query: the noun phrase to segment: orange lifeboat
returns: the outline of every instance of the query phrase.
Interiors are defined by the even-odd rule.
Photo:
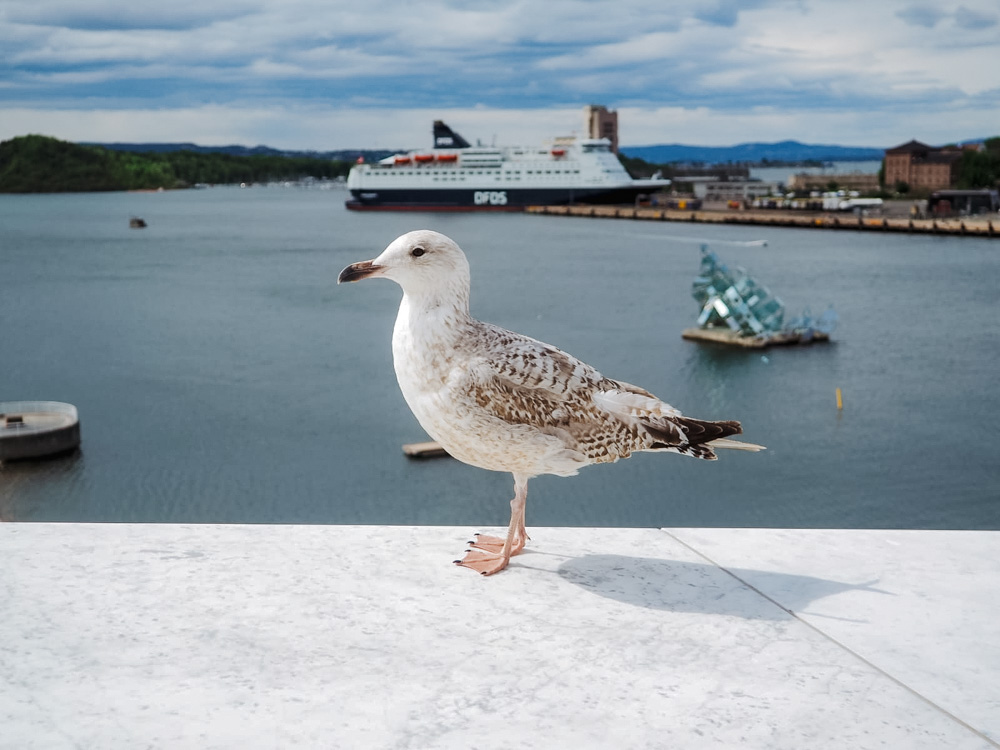
[[[444,153],[437,156],[438,161],[447,163],[456,162],[458,157],[458,155],[454,153]]]
[[[566,152],[565,148],[553,148],[551,151],[551,155],[556,158],[565,156]]]
[[[397,156],[394,160],[395,165],[400,166],[409,164],[411,160],[409,156]]]
[[[415,162],[420,163],[424,163],[433,162],[434,158],[433,154],[417,154],[413,157]]]

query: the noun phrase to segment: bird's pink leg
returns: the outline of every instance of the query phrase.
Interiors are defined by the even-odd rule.
[[[507,567],[510,557],[521,552],[528,538],[524,523],[527,488],[527,479],[515,475],[515,496],[511,501],[511,516],[506,539],[478,534],[463,559],[455,561],[458,565],[472,569],[484,575],[491,575],[500,571]]]
[[[503,538],[476,533],[474,539],[469,541],[470,546],[477,549],[498,554],[502,553],[507,540]],[[526,541],[531,538],[527,535],[524,521],[525,513],[525,505],[522,501],[519,509],[517,525],[515,529],[511,549],[511,556],[519,554],[524,548]],[[512,522],[515,511],[515,498],[512,502]]]

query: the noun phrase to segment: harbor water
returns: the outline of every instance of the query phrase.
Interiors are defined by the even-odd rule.
[[[1000,412],[1000,244],[997,240],[796,229],[621,221],[512,214],[351,213],[343,209],[343,189],[225,188],[173,192],[0,196],[0,401],[59,400],[79,408],[82,450],[65,458],[0,465],[0,519],[8,521],[377,524],[504,525],[508,519],[512,479],[443,459],[416,461],[403,456],[401,445],[427,439],[400,396],[392,369],[389,337],[401,291],[388,280],[336,286],[337,273],[350,262],[373,257],[405,230],[428,227],[451,235],[468,253],[473,272],[472,313],[550,343],[584,359],[610,377],[644,386],[692,417],[742,420],[746,439],[769,447],[763,454],[727,453],[714,463],[667,454],[644,454],[570,478],[540,477],[529,483],[527,525],[914,528],[1000,529],[1000,454],[992,426]],[[699,311],[690,291],[704,241],[729,265],[741,265],[785,302],[789,316],[834,305],[841,320],[830,344],[752,351],[681,340]],[[129,228],[132,215],[146,219],[145,229]]]

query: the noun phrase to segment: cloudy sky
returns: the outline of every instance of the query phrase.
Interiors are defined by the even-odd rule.
[[[0,5],[0,140],[36,132],[74,141],[190,141],[205,145],[262,144],[291,149],[390,148],[429,145],[432,119],[445,119],[470,140],[529,143],[582,130],[582,106],[594,102],[618,110],[622,145],[669,143],[716,145],[794,139],[815,143],[886,147],[914,138],[937,144],[1000,134],[1000,2],[996,0],[647,0],[196,0],[1,0]]]

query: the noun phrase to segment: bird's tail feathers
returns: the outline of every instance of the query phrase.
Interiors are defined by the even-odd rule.
[[[738,435],[743,432],[739,421],[708,421],[679,416],[654,423],[648,419],[643,426],[656,439],[648,450],[667,450],[706,460],[716,460],[715,449],[725,449],[755,452],[766,450],[764,446],[732,439],[731,435]]]

